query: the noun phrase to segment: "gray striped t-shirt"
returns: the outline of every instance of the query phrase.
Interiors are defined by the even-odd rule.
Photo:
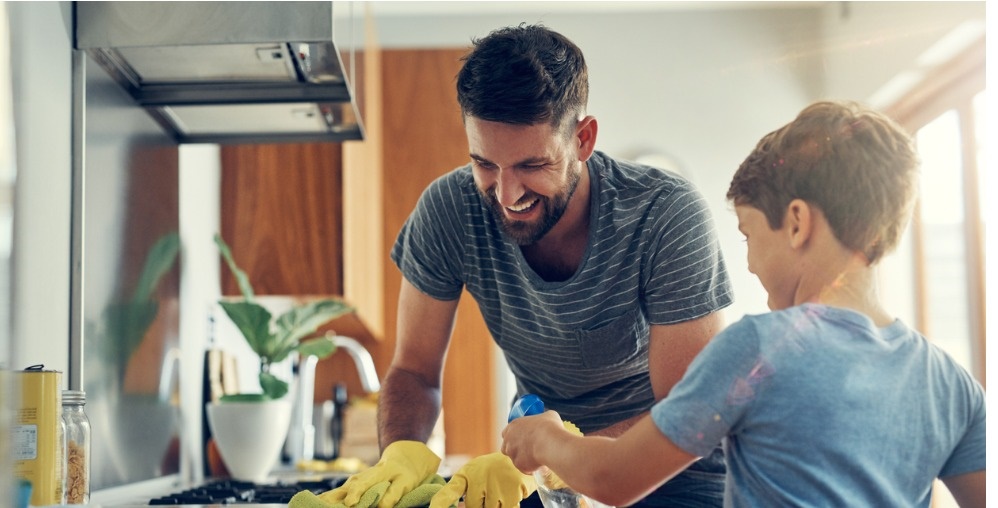
[[[476,300],[494,340],[500,346],[517,381],[518,394],[533,393],[585,433],[594,431],[648,410],[655,401],[648,374],[648,324],[672,324],[701,317],[731,304],[731,290],[709,210],[700,193],[686,179],[657,169],[613,159],[598,151],[588,161],[592,191],[589,241],[579,269],[569,280],[545,282],[527,264],[518,245],[506,237],[477,192],[469,164],[443,175],[428,186],[398,236],[391,255],[404,277],[423,293],[443,301],[459,298],[464,286]]]

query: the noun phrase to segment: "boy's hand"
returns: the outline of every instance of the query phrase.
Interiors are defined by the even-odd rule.
[[[567,422],[563,422],[557,412],[549,410],[539,415],[519,417],[510,422],[504,429],[502,433],[503,440],[502,451],[505,455],[509,456],[516,468],[525,473],[531,473],[544,465],[538,460],[537,451],[541,443],[549,440],[553,433],[562,432],[573,432],[568,428],[569,424],[576,434],[581,434],[575,426]]]

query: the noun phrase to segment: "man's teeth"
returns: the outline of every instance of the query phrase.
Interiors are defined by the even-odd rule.
[[[507,207],[510,211],[517,212],[522,212],[532,207],[537,201],[536,199],[526,203],[511,206]]]

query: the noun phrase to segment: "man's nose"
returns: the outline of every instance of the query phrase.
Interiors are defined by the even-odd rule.
[[[519,177],[515,171],[507,170],[499,170],[496,183],[496,197],[499,203],[504,206],[510,206],[515,204],[524,195],[524,189]]]

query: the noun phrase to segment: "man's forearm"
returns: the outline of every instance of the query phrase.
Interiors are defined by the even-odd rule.
[[[379,396],[378,412],[379,444],[382,451],[391,443],[401,440],[409,440],[425,442],[429,439],[440,413],[441,399],[440,389],[428,386],[419,376],[402,369],[391,367],[388,372],[383,383]]]

